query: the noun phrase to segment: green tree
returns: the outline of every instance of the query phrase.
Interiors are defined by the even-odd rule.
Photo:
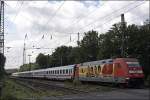
[[[81,57],[82,54],[81,53],[80,47],[73,47],[69,55],[68,56],[68,60],[69,64],[76,64],[81,63],[82,60]]]
[[[72,48],[72,47],[61,46],[61,47],[56,48],[55,52],[52,54],[52,60],[53,64],[56,64],[53,66],[59,66],[71,64],[70,63],[69,57],[68,57],[71,52]]]
[[[93,31],[89,31],[86,33],[84,33],[85,35],[81,41],[79,42],[81,55],[80,57],[81,57],[82,62],[87,61],[92,61],[97,60],[97,57],[99,48],[98,41],[99,41],[98,36],[98,32],[91,30]]]
[[[38,69],[40,69],[39,65],[35,63],[30,63],[32,64],[27,64],[21,65],[19,70],[20,72],[25,71],[33,70]]]
[[[39,68],[47,68],[47,60],[48,58],[43,54],[41,53],[37,56],[36,61],[36,62],[39,66]]]
[[[5,72],[4,68],[6,59],[5,57],[1,52],[0,55],[0,81],[2,79],[5,73]]]

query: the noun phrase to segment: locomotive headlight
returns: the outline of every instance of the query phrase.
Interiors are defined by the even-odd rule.
[[[131,78],[127,77],[126,80],[129,80]]]

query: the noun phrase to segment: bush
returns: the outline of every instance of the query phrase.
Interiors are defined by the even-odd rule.
[[[148,75],[147,79],[146,79],[148,87],[150,87],[150,75]]]
[[[20,100],[18,99],[14,96],[11,94],[7,94],[3,95],[0,99],[1,100]]]
[[[0,79],[1,81],[4,77],[5,72],[4,67],[6,59],[4,55],[1,53],[0,54]]]
[[[73,85],[76,86],[78,86],[82,84],[78,79],[74,79],[73,81]]]

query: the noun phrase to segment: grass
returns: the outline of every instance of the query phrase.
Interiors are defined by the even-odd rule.
[[[109,87],[93,84],[95,85],[86,83],[83,84],[79,81],[75,80],[75,81],[72,82],[74,83],[67,81],[65,81],[65,86],[68,87],[69,87],[81,90],[81,91],[94,92],[98,92],[111,91],[112,89],[113,88]]]
[[[36,92],[28,88],[16,83],[14,80],[6,79],[5,78],[2,94],[2,96],[0,100],[22,100],[26,98],[34,98],[38,99],[45,96],[47,97],[50,96],[60,96],[64,95],[61,91],[51,90],[45,90]]]

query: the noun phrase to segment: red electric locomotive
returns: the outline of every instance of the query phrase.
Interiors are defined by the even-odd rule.
[[[138,87],[143,84],[143,80],[144,76],[142,69],[142,68],[139,63],[137,59],[133,58],[117,58],[115,59],[109,59],[97,61],[87,62],[77,65],[77,67],[75,71],[75,77],[79,79],[81,81],[88,81],[103,82],[112,83],[120,85],[129,86],[138,86]]]

